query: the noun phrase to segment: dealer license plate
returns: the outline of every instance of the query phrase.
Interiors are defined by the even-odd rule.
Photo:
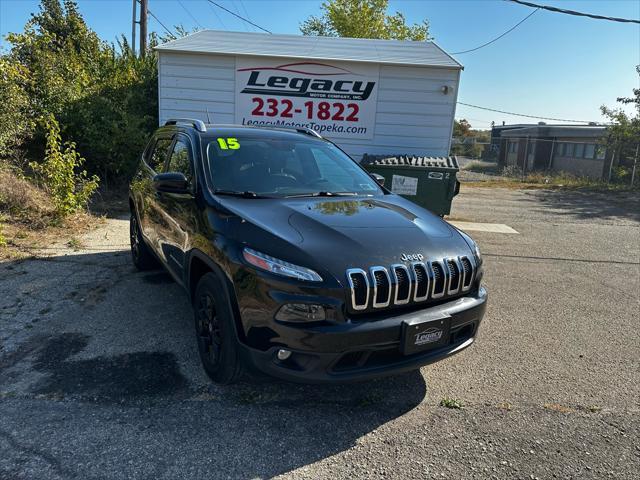
[[[450,333],[450,325],[451,317],[447,317],[424,320],[414,320],[404,321],[402,325],[402,353],[408,355],[445,346],[449,343]]]

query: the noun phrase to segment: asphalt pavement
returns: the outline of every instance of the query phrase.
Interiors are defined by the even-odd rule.
[[[464,188],[454,202],[452,217],[458,221],[504,223],[520,233],[470,232],[484,251],[489,305],[477,342],[459,355],[409,374],[351,385],[315,386],[290,384],[259,377],[226,388],[211,384],[199,365],[188,298],[163,271],[139,273],[131,265],[128,250],[128,221],[111,217],[72,248],[54,244],[35,259],[0,263],[0,479],[135,479],[229,478],[233,479],[472,478],[516,478],[636,479],[640,470],[640,201],[637,194],[604,194],[558,191]],[[442,399],[458,399],[463,409],[440,407]]]

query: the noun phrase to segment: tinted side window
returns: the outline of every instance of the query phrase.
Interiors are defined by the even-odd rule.
[[[147,159],[147,163],[153,170],[158,172],[162,171],[165,161],[167,157],[168,149],[171,143],[172,139],[170,138],[161,138],[157,140],[152,152]]]
[[[191,150],[188,141],[179,137],[176,141],[169,161],[168,172],[182,172],[191,183],[193,177],[191,163]]]

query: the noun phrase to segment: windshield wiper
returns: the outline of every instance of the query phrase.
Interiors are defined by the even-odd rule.
[[[215,189],[213,194],[220,195],[234,196],[244,198],[274,198],[269,196],[260,195],[255,192],[251,191],[240,191],[221,189]]]
[[[321,192],[316,192],[300,194],[286,195],[285,198],[313,197],[332,197],[337,196],[335,197],[346,196],[356,196],[360,194],[353,192],[341,192],[319,191]]]

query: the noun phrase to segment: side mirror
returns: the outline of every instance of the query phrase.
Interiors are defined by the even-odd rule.
[[[153,177],[153,186],[158,192],[173,193],[190,193],[189,182],[183,173],[175,172],[159,173]]]
[[[370,175],[380,186],[384,186],[385,182],[385,177],[379,174],[375,173],[370,173]]]

